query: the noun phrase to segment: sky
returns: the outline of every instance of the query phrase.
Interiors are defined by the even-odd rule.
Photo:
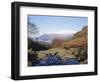
[[[71,17],[67,16],[49,16],[35,15],[28,15],[28,21],[30,21],[30,22],[35,24],[37,26],[40,36],[42,34],[57,33],[61,34],[64,33],[70,33],[68,34],[72,33],[76,33],[76,32],[81,30],[85,25],[88,25],[88,18],[86,17],[74,17],[76,16],[73,17],[69,16]]]

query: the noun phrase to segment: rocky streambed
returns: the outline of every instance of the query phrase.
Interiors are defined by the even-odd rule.
[[[33,51],[31,48],[28,52],[28,66],[43,66],[58,65],[70,65],[83,64],[87,64],[88,63],[87,60],[88,56],[87,58],[88,54],[87,53],[87,48],[85,47],[78,47],[74,48],[70,48],[66,49],[62,48],[52,48],[48,50],[37,51]]]

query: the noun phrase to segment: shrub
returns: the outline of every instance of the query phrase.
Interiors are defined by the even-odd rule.
[[[47,50],[48,48],[47,44],[46,46],[37,42],[34,41],[30,38],[28,38],[28,49],[32,48],[32,50],[36,51],[43,50]]]

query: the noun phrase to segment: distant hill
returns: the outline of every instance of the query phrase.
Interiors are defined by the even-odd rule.
[[[63,47],[67,48],[76,47],[87,47],[88,35],[88,27],[86,26],[84,26],[82,30],[74,34],[72,38],[68,41],[67,41],[62,44],[63,46]]]
[[[55,33],[51,33],[49,34],[44,34],[34,38],[33,40],[35,40],[35,39],[42,42],[50,43],[51,44],[52,43],[54,39],[63,39],[61,40],[65,39],[68,39],[72,37],[73,35],[73,33],[71,34],[64,33],[62,34],[57,33],[59,34]]]

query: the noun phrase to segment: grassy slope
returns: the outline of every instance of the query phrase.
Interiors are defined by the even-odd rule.
[[[83,47],[87,47],[87,40],[88,34],[87,36],[88,33],[87,32],[88,30],[86,25],[80,32],[78,32],[75,34],[74,35],[71,40],[67,41],[68,42],[63,43],[63,47],[71,48],[72,47],[79,47],[79,46]]]

